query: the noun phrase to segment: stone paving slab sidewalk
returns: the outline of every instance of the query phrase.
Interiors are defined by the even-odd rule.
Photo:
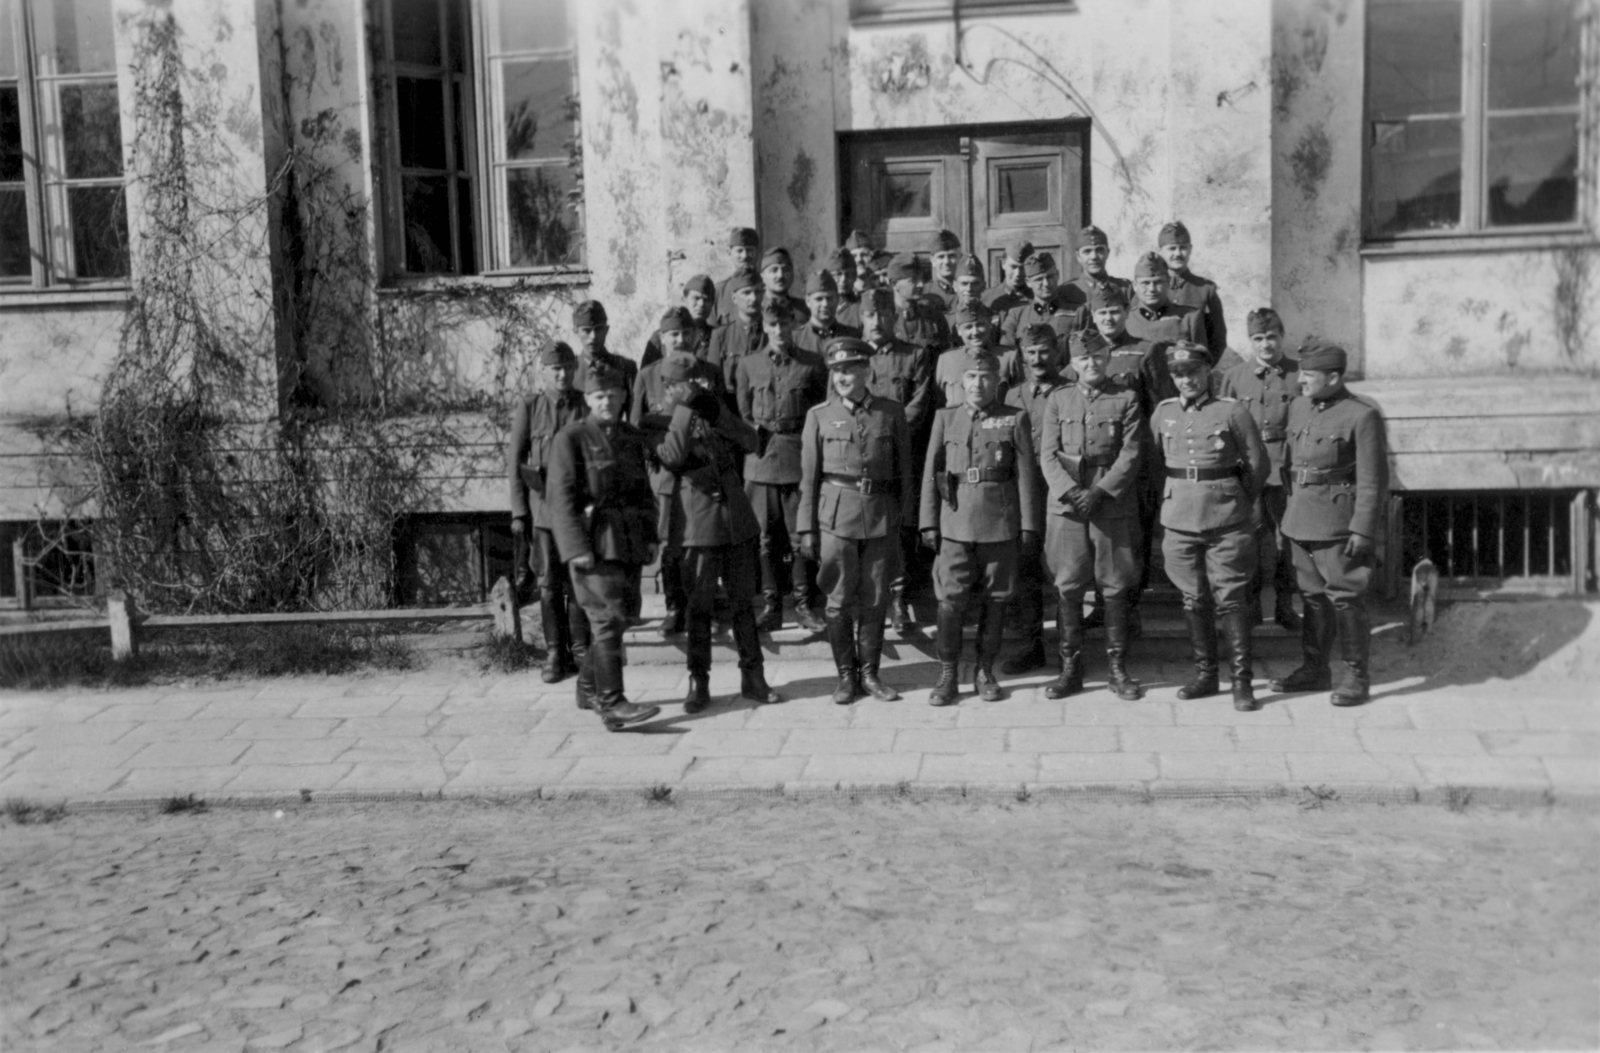
[[[738,671],[730,662],[714,667],[712,709],[690,717],[679,706],[688,679],[682,667],[633,664],[627,670],[631,698],[662,704],[662,716],[638,730],[608,734],[591,713],[575,709],[571,681],[546,688],[534,673],[495,675],[438,667],[403,675],[292,679],[96,692],[9,693],[0,703],[0,797],[89,806],[148,802],[192,794],[210,801],[403,795],[458,797],[630,792],[661,786],[683,793],[956,790],[975,793],[1296,794],[1309,788],[1401,800],[1473,789],[1528,799],[1600,798],[1600,691],[1571,651],[1598,634],[1593,605],[1570,605],[1584,616],[1505,677],[1489,676],[1452,651],[1408,651],[1388,634],[1375,653],[1375,699],[1364,708],[1335,709],[1324,695],[1272,696],[1263,681],[1292,667],[1297,657],[1290,640],[1268,648],[1256,671],[1267,706],[1254,714],[1235,713],[1226,695],[1185,703],[1174,696],[1188,669],[1177,641],[1144,645],[1137,665],[1150,693],[1140,703],[1121,702],[1105,691],[1099,655],[1089,661],[1089,691],[1062,702],[1043,697],[1049,673],[1011,680],[1006,701],[986,704],[969,693],[953,708],[925,704],[937,667],[919,648],[901,645],[883,672],[905,699],[833,706],[831,663],[801,657],[768,663],[769,677],[789,701],[762,708],[736,699]],[[1475,654],[1494,645],[1496,622],[1465,622]]]

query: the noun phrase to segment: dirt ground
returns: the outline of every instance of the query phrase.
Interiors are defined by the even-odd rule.
[[[6,1050],[247,1049],[433,1051],[560,1050],[1593,1049],[1599,1039],[1600,815],[1574,809],[1527,812],[1317,803],[973,801],[910,798],[881,800],[589,801],[304,806],[276,819],[270,810],[74,815],[52,825],[0,829],[0,1001]]]

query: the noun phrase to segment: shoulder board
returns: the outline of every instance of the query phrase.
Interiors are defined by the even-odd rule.
[[[1225,403],[1236,403],[1238,400],[1232,397],[1217,395],[1213,395],[1212,397],[1214,401]]]

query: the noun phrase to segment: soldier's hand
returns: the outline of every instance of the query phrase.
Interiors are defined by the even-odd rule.
[[[1345,554],[1351,558],[1360,558],[1370,555],[1373,550],[1373,544],[1371,540],[1359,534],[1351,533],[1348,538],[1345,548]]]
[[[511,531],[514,536],[519,537],[523,536],[527,531],[530,516],[517,515],[512,518],[511,525]]]
[[[1085,518],[1089,517],[1086,491],[1079,487],[1074,486],[1065,493],[1066,500],[1080,517]]]
[[[655,563],[659,554],[659,546],[653,543],[646,546],[646,556],[645,565],[651,565]]]
[[[1040,549],[1040,539],[1038,531],[1028,530],[1022,530],[1020,534],[1020,545],[1022,553],[1029,556],[1036,555]]]
[[[710,423],[715,424],[720,417],[723,407],[722,400],[711,392],[703,388],[695,388],[685,402],[695,414]]]
[[[799,550],[801,557],[814,562],[819,559],[818,533],[813,532],[806,532],[799,535]]]
[[[939,544],[939,530],[932,528],[921,530],[921,541],[923,546],[928,549],[937,551]]]
[[[1104,490],[1097,486],[1091,486],[1085,490],[1084,505],[1084,514],[1086,518],[1093,518],[1112,500],[1111,495]]]
[[[585,554],[568,559],[569,569],[586,572],[593,570],[594,566],[594,559],[592,554]]]

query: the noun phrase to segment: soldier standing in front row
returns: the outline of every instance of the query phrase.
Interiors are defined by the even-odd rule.
[[[589,416],[564,428],[554,440],[547,477],[547,495],[556,545],[571,577],[574,594],[588,616],[594,638],[577,676],[578,707],[595,709],[609,731],[656,716],[660,708],[629,703],[624,694],[621,638],[629,622],[628,606],[640,568],[654,561],[656,553],[655,504],[647,474],[643,433],[621,418],[626,399],[625,380],[620,373],[597,367],[586,376],[585,393]]]
[[[937,552],[933,579],[938,602],[937,653],[942,670],[929,702],[936,706],[952,705],[958,698],[958,671],[965,609],[970,599],[979,602],[975,689],[986,702],[1005,697],[992,670],[1001,646],[1006,603],[1016,588],[1018,553],[1038,550],[1042,499],[1033,472],[1018,470],[1035,459],[1027,413],[999,402],[999,363],[988,351],[967,352],[966,403],[936,412],[922,481],[920,522],[923,544]]]
[[[1177,691],[1180,699],[1206,698],[1218,691],[1217,624],[1220,619],[1232,653],[1232,691],[1235,710],[1248,712],[1259,708],[1252,685],[1252,622],[1248,612],[1249,588],[1255,572],[1256,552],[1253,531],[1253,507],[1270,470],[1270,460],[1248,409],[1241,403],[1211,394],[1209,352],[1200,344],[1181,340],[1166,349],[1167,366],[1179,396],[1158,403],[1151,420],[1155,465],[1164,468],[1162,550],[1168,576],[1181,592],[1196,669],[1195,679]]]
[[[548,471],[555,438],[567,425],[583,419],[589,411],[583,394],[572,387],[577,356],[566,342],[554,342],[541,353],[542,390],[515,409],[507,455],[513,532],[528,542],[529,563],[538,578],[541,602],[541,620],[547,655],[541,676],[544,683],[555,683],[578,670],[589,644],[589,622],[573,592],[571,579],[557,549],[547,494]]]
[[[884,702],[900,697],[879,678],[890,579],[897,559],[902,516],[914,485],[913,460],[906,421],[900,403],[873,394],[869,388],[871,346],[857,338],[842,338],[828,345],[829,382],[836,397],[810,409],[801,438],[802,477],[797,522],[802,551],[819,562],[818,585],[827,594],[826,625],[839,679],[832,700],[838,705],[850,704],[863,691]]]
[[[1303,665],[1270,686],[1277,691],[1317,691],[1331,687],[1330,652],[1336,630],[1347,675],[1329,699],[1336,706],[1358,706],[1370,698],[1370,621],[1366,604],[1376,557],[1375,544],[1386,504],[1388,477],[1387,446],[1382,412],[1345,387],[1346,351],[1337,345],[1320,343],[1301,350],[1299,366],[1302,395],[1291,404],[1288,427],[1290,437],[1286,465],[1289,494],[1282,528],[1289,544],[1305,606],[1302,629]]]

